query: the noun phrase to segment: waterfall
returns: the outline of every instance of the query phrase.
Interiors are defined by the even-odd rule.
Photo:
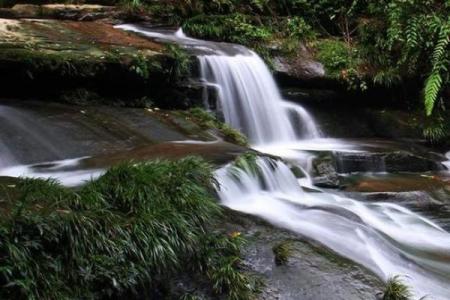
[[[450,299],[450,234],[432,222],[401,206],[390,203],[366,203],[320,191],[313,193],[304,191],[287,164],[266,158],[257,158],[254,168],[245,168],[229,165],[215,172],[220,186],[218,193],[223,205],[245,213],[258,216],[278,226],[286,228],[315,240],[371,270],[384,280],[396,275],[404,275],[403,279],[412,287],[416,298],[428,295],[440,300]],[[175,33],[157,33],[135,25],[121,25],[120,28],[137,32],[146,36],[180,44],[196,53],[199,61],[202,81],[208,86],[216,89],[219,98],[218,109],[223,115],[227,123],[245,133],[258,150],[278,155],[295,164],[311,162],[311,154],[302,150],[330,149],[338,144],[330,145],[330,140],[317,138],[321,136],[311,116],[300,106],[283,100],[275,82],[265,64],[255,53],[236,45],[208,42],[186,37],[180,30]]]
[[[301,138],[316,138],[320,136],[319,131],[310,115],[300,106],[283,101],[277,86],[269,70],[262,60],[253,51],[248,55],[236,55],[232,56],[218,55],[207,55],[199,56],[201,75],[204,81],[217,87],[220,104],[219,109],[223,114],[226,122],[246,134],[253,144],[268,144],[281,142],[285,143]]]
[[[277,226],[283,227],[320,242],[340,254],[364,266],[385,280],[394,275],[405,275],[402,279],[412,287],[417,299],[427,294],[433,297],[429,299],[450,299],[449,283],[450,279],[450,235],[437,225],[415,213],[398,205],[390,203],[365,203],[328,193],[307,193],[302,190],[290,169],[285,163],[267,158],[257,158],[256,168],[242,168],[232,164],[217,171],[216,175],[220,186],[219,195],[224,205],[232,209],[263,218]]]
[[[450,151],[445,154],[445,155],[447,159],[448,160],[442,163],[448,168],[446,169],[450,170]]]
[[[255,53],[240,45],[210,42],[187,37],[181,29],[173,33],[152,31],[137,25],[124,24],[115,27],[126,30],[136,32],[148,37],[169,42],[175,42],[184,46],[193,52],[198,53],[201,81],[207,85],[217,90],[219,100],[218,109],[223,114],[225,121],[233,127],[243,132],[249,139],[254,146],[262,145],[288,143],[300,139],[312,139],[321,137],[320,132],[310,114],[302,106],[282,100],[279,89],[268,68],[260,57]]]

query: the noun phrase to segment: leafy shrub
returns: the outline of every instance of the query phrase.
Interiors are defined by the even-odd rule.
[[[205,15],[200,15],[192,18],[183,23],[183,29],[189,34],[200,38],[237,43],[249,46],[253,46],[257,43],[268,41],[272,34],[270,28],[255,23],[256,19],[246,15],[240,14],[232,14],[230,15],[213,15],[209,16]]]
[[[290,38],[294,38],[303,40],[307,40],[315,38],[317,34],[313,30],[312,26],[309,25],[303,18],[296,16],[292,17],[289,17],[282,21],[282,27],[281,31]]]
[[[18,195],[12,199],[2,199],[0,210],[0,262],[0,299],[56,299],[130,297],[138,293],[149,298],[159,298],[173,275],[179,272],[198,273],[205,268],[200,259],[211,238],[221,236],[207,234],[207,226],[221,212],[210,191],[215,185],[210,165],[197,158],[187,158],[177,161],[155,161],[139,164],[130,163],[115,167],[97,180],[89,183],[78,192],[64,188],[53,180],[24,179],[17,186]],[[232,281],[239,278],[237,266],[233,265],[230,271],[233,275],[226,291],[233,295],[235,289],[228,287],[236,284],[241,287],[241,293],[245,292],[241,283]],[[220,266],[215,256],[210,263]]]

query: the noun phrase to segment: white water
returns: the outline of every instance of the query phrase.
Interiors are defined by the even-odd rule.
[[[445,155],[448,160],[442,163],[448,168],[446,169],[450,170],[450,151],[445,154]]]
[[[206,85],[216,88],[219,96],[219,109],[223,114],[227,123],[246,134],[254,145],[264,145],[290,142],[300,139],[308,139],[319,138],[321,134],[313,119],[303,107],[283,100],[275,82],[269,70],[261,58],[253,52],[239,45],[209,42],[187,37],[181,29],[175,32],[157,32],[134,25],[126,24],[115,27],[125,30],[136,32],[145,36],[166,41],[178,43],[196,52],[202,50],[198,57],[200,65],[201,79]]]
[[[264,159],[257,159],[258,173],[229,166],[217,171],[217,178],[221,186],[219,195],[223,204],[233,209],[261,217],[278,226],[286,228],[320,242],[324,245],[366,267],[385,280],[394,275],[406,275],[402,278],[413,288],[416,298],[426,295],[432,295],[429,299],[450,300],[450,234],[435,224],[403,207],[390,203],[369,204],[327,193],[305,193],[299,183],[311,187],[309,176],[299,182],[285,164]],[[246,133],[256,150],[280,156],[305,170],[309,169],[313,156],[308,150],[333,150],[360,151],[357,147],[335,140],[322,138],[312,118],[302,107],[282,100],[278,89],[269,71],[262,60],[253,52],[242,50],[231,55],[220,44],[190,39],[179,31],[175,34],[164,34],[157,37],[195,48],[208,48],[212,51],[198,55],[202,80],[208,86],[217,89],[220,102],[218,108],[223,114],[226,122]],[[135,26],[126,25],[123,29],[136,31],[148,36],[155,36],[151,32]]]
[[[218,171],[217,176],[220,186],[219,195],[224,205],[236,210],[261,217],[278,226],[283,227],[320,242],[338,253],[363,265],[385,280],[394,275],[406,275],[402,279],[414,289],[415,296],[419,298],[425,295],[432,295],[429,299],[450,299],[450,235],[437,225],[418,215],[400,206],[389,203],[365,203],[331,194],[323,193],[305,193],[299,185],[295,177],[287,165],[279,161],[275,161],[265,158],[257,159],[258,173],[229,166]]]
[[[71,187],[73,186],[77,186],[85,182],[97,178],[103,174],[106,170],[98,169],[83,169],[79,167],[82,160],[88,157],[81,157],[81,158],[61,160],[29,165],[16,165],[4,168],[0,168],[0,176],[22,177],[35,178],[52,178],[58,180],[62,185]]]
[[[268,69],[264,63],[255,53],[251,52],[248,56],[239,54],[234,56],[216,55],[204,55],[198,57],[200,64],[201,74],[204,81],[217,87],[220,104],[219,109],[223,114],[226,122],[241,131],[248,136],[253,144],[262,145],[291,141],[301,138],[318,138],[320,133],[310,115],[302,107],[282,100],[280,93]]]
[[[393,275],[408,275],[404,278],[414,289],[416,296],[433,295],[429,299],[450,299],[450,235],[432,222],[400,206],[389,203],[368,204],[327,193],[305,193],[286,164],[265,159],[258,159],[259,176],[249,170],[235,169],[231,165],[218,171],[217,178],[221,185],[219,193],[222,203],[233,209],[261,217],[278,226],[286,228],[315,240],[370,269],[384,280]],[[131,25],[120,25],[122,29],[135,31],[150,37],[181,43],[203,52],[199,56],[203,82],[218,89],[221,110],[227,122],[246,133],[258,150],[282,156],[307,170],[313,157],[306,150],[343,149],[347,146],[334,140],[320,138],[320,133],[312,118],[302,107],[282,100],[277,87],[268,69],[257,55],[239,46],[219,43],[212,43],[189,38],[180,31],[174,34],[156,33]],[[68,185],[73,185],[101,174],[102,170],[74,171],[73,167],[79,163],[80,159],[62,161],[45,166],[19,166],[2,169],[0,175],[9,175],[58,178]],[[2,152],[0,164],[7,164],[11,161]],[[304,185],[312,186],[307,176],[303,181]],[[7,145],[0,145],[1,151]]]

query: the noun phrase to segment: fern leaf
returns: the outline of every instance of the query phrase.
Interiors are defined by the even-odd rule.
[[[427,79],[425,85],[425,108],[427,116],[429,116],[432,114],[435,103],[438,97],[439,92],[442,86],[442,79],[441,75],[438,70],[436,71],[435,69],[435,71],[431,73],[429,77]]]

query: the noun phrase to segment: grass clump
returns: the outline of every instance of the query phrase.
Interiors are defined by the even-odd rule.
[[[237,300],[254,299],[253,295],[259,292],[259,287],[261,283],[248,273],[241,271],[241,255],[240,250],[245,242],[239,232],[234,232],[228,235],[217,237],[207,239],[202,254],[203,259],[202,263],[206,268],[206,272],[216,294],[226,294],[230,300]]]
[[[158,299],[171,293],[168,287],[171,278],[179,273],[200,274],[208,267],[202,259],[209,257],[208,263],[220,267],[226,265],[219,260],[214,251],[233,251],[237,256],[237,248],[228,244],[216,247],[209,256],[204,255],[206,247],[216,240],[220,240],[223,235],[208,233],[208,227],[221,211],[211,192],[215,185],[211,166],[199,158],[190,157],[177,161],[160,160],[137,164],[128,163],[113,168],[98,180],[90,182],[79,191],[68,190],[52,180],[24,179],[16,187],[17,195],[13,198],[2,199],[0,226],[0,299],[61,299],[134,298],[138,295],[150,299]],[[240,272],[237,265],[232,265],[225,276],[229,284],[227,289],[218,290],[231,295],[237,289],[229,288],[235,285],[243,287],[239,293],[251,293],[249,287],[245,292],[242,283],[247,279],[239,277]]]
[[[402,282],[402,281],[399,275],[389,278],[386,284],[386,288],[382,299],[385,300],[411,300],[412,298],[412,294],[409,287]]]
[[[218,120],[215,116],[203,109],[197,107],[189,110],[187,114],[201,127],[204,129],[214,129],[214,128],[218,129],[223,136],[226,141],[239,145],[243,146],[247,146],[249,145],[247,137],[237,130],[229,126],[229,125]]]
[[[285,265],[288,263],[289,259],[292,255],[294,250],[291,241],[285,241],[275,245],[272,249],[272,250],[275,256],[275,261],[276,265]]]

